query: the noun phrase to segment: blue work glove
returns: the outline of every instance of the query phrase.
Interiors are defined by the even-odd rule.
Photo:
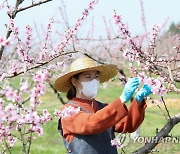
[[[150,86],[145,84],[146,85],[142,85],[144,86],[136,93],[135,98],[138,102],[142,102],[144,98],[151,94],[152,92],[151,91],[151,87]]]
[[[132,78],[126,83],[121,96],[120,97],[121,101],[124,102],[128,102],[132,97],[135,91],[138,87],[139,83],[139,79],[137,77],[133,77],[135,78]]]

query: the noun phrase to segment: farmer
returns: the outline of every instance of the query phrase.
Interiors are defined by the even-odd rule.
[[[121,95],[115,100],[109,104],[99,103],[95,98],[98,92],[99,84],[105,82],[117,75],[117,69],[116,65],[109,64],[103,65],[97,65],[94,61],[89,58],[79,58],[72,63],[70,67],[70,71],[56,80],[54,84],[55,89],[61,92],[67,93],[67,97],[69,100],[69,102],[63,106],[62,110],[70,106],[76,108],[80,107],[80,111],[73,115],[60,119],[58,127],[60,131],[64,141],[67,153],[78,154],[117,154],[116,146],[111,146],[111,140],[115,138],[114,132],[126,132],[130,133],[133,132],[140,126],[144,119],[146,104],[143,98],[147,96],[152,92],[149,86],[145,85],[136,93],[135,98],[132,102],[129,108],[126,107],[126,104],[132,97],[139,84],[139,81],[137,77],[130,79],[126,84]]]

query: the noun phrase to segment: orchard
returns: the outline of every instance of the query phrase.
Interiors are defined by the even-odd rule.
[[[79,57],[88,57],[100,64],[115,64],[118,68],[118,74],[117,76],[101,86],[102,90],[111,85],[123,87],[130,77],[138,77],[140,83],[149,85],[152,89],[152,94],[147,99],[147,104],[156,108],[155,112],[165,119],[163,127],[159,128],[154,137],[157,141],[147,143],[130,152],[137,153],[156,153],[156,146],[163,143],[157,142],[170,136],[170,132],[176,127],[179,128],[180,116],[180,105],[176,108],[179,112],[175,114],[171,114],[172,108],[168,106],[170,96],[175,97],[178,105],[180,101],[180,25],[176,24],[172,24],[166,31],[168,19],[158,25],[153,25],[150,31],[146,26],[146,18],[143,0],[138,1],[140,7],[142,27],[140,28],[144,30],[143,34],[134,36],[128,27],[122,15],[116,10],[112,10],[111,19],[103,18],[106,36],[94,37],[94,28],[93,17],[91,23],[91,29],[86,31],[87,36],[79,32],[99,3],[97,0],[90,1],[86,8],[82,8],[82,13],[73,25],[69,24],[65,3],[67,3],[62,1],[59,7],[59,18],[51,17],[46,25],[42,25],[41,31],[36,24],[31,27],[29,23],[24,27],[18,27],[16,21],[17,16],[36,7],[41,7],[44,5],[48,5],[54,0],[41,0],[25,2],[25,0],[14,0],[14,4],[8,0],[0,0],[0,9],[8,19],[4,27],[0,27],[4,31],[0,33],[0,153],[21,153],[26,154],[33,153],[33,142],[44,135],[44,127],[54,122],[52,126],[57,132],[57,138],[60,138],[57,128],[57,122],[59,117],[65,118],[66,116],[70,116],[77,113],[80,109],[69,108],[62,111],[60,109],[61,105],[66,103],[67,101],[64,95],[54,89],[53,84],[56,78],[67,71],[70,63]],[[116,138],[112,142],[112,146],[117,146],[122,153],[127,153],[125,149],[132,145],[125,145]],[[57,102],[54,109],[52,99],[46,100],[48,96]],[[19,144],[19,151],[13,152]],[[111,93],[116,93],[112,89]],[[63,141],[58,143],[63,145]],[[180,149],[176,149],[177,154]],[[49,104],[51,111],[48,110]],[[62,30],[56,27],[61,27]],[[0,16],[0,23],[2,21]],[[156,119],[149,119],[152,121]]]

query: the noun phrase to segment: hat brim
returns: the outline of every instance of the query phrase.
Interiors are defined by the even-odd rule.
[[[74,75],[82,72],[94,70],[99,71],[99,73],[100,83],[101,83],[105,82],[109,80],[115,76],[117,75],[117,66],[112,64],[107,64],[105,65],[101,65],[93,67],[83,69],[67,73],[63,75],[56,80],[54,84],[54,88],[58,91],[62,92],[67,93],[72,85],[70,80],[73,75],[74,77]]]

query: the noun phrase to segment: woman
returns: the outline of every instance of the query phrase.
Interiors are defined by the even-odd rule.
[[[116,154],[117,150],[115,146],[111,146],[111,140],[114,139],[114,132],[134,132],[140,125],[143,122],[146,105],[144,98],[150,94],[151,90],[149,86],[145,85],[136,93],[135,98],[128,109],[125,104],[131,99],[136,89],[138,88],[139,82],[138,78],[133,78],[128,81],[125,86],[121,95],[115,100],[111,104],[106,104],[98,102],[95,98],[98,92],[99,84],[107,81],[112,78],[117,74],[117,70],[116,65],[97,65],[95,62],[88,58],[79,58],[72,63],[69,72],[64,75],[60,77],[55,81],[54,88],[59,91],[67,93],[67,97],[70,101],[65,105],[63,106],[62,110],[68,107],[68,106],[72,106],[76,108],[80,107],[81,110],[76,114],[63,118],[59,120],[59,129],[61,133],[68,153],[79,154]]]

